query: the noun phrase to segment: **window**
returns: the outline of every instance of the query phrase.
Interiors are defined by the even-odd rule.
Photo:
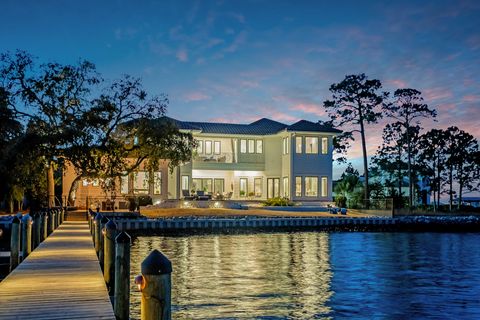
[[[214,179],[214,193],[217,194],[222,195],[224,192],[224,179]]]
[[[139,194],[148,194],[149,190],[149,173],[145,171],[134,172],[133,185],[134,193]]]
[[[267,181],[267,198],[272,198],[281,196],[280,195],[280,179],[278,178],[268,178]]]
[[[317,197],[318,195],[318,177],[305,177],[305,196],[310,197]]]
[[[254,140],[250,140],[249,138],[248,143],[248,152],[251,153],[255,153],[255,142]]]
[[[122,175],[120,178],[120,190],[121,194],[128,194],[129,189],[128,182],[128,174],[127,176],[125,172],[125,175]]]
[[[263,140],[256,140],[256,153],[261,154],[263,153]]]
[[[202,154],[203,152],[203,148],[204,142],[203,140],[199,140],[198,142],[197,151],[198,154]]]
[[[246,153],[247,151],[247,141],[245,139],[241,139],[240,142],[240,152],[242,153]]]
[[[89,180],[87,179],[83,179],[82,182],[82,184],[84,187],[89,185]]]
[[[302,177],[298,176],[296,177],[295,178],[295,196],[297,197],[301,197],[302,195]]]
[[[93,179],[92,184],[92,186],[97,187],[100,185],[100,180],[98,179]]]
[[[241,197],[245,197],[247,196],[248,188],[248,179],[246,178],[240,178],[240,183],[239,196]]]
[[[182,190],[189,190],[189,176],[187,175],[183,175],[181,179],[181,186]]]
[[[139,143],[139,139],[138,136],[134,136],[133,140],[133,144],[136,145],[140,144]]]
[[[192,189],[196,191],[203,191],[209,193],[211,193],[213,190],[213,183],[211,178],[196,178],[192,179]]]
[[[288,198],[289,196],[289,181],[288,177],[284,177],[283,180],[283,191],[284,197]]]
[[[322,154],[328,154],[328,139],[327,137],[323,137],[322,140]]]
[[[305,140],[305,153],[310,154],[317,154],[318,152],[318,137],[306,137]]]
[[[154,186],[154,194],[157,195],[161,195],[162,185],[162,179],[161,172],[154,172],[154,182],[153,180]]]
[[[288,138],[283,138],[283,154],[286,155],[284,154],[289,154],[289,138],[287,137]]]
[[[296,139],[296,153],[302,153],[303,145],[302,147],[303,137],[299,136],[297,136]]]
[[[221,142],[219,141],[214,141],[214,154],[218,155],[221,154]]]
[[[254,178],[254,189],[255,197],[262,197],[263,189],[262,187],[263,183],[262,178]]]
[[[205,140],[205,154],[212,154],[212,141],[207,140],[206,142]]]
[[[321,196],[323,197],[327,197],[328,195],[328,181],[327,177],[322,177],[321,180]]]

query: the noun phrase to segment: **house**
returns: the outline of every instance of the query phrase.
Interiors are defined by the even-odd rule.
[[[154,203],[169,199],[181,199],[190,194],[200,191],[218,198],[238,200],[263,200],[276,197],[285,197],[295,201],[332,201],[332,138],[342,131],[306,120],[301,120],[290,125],[264,118],[248,124],[198,122],[182,121],[169,118],[180,129],[191,133],[198,142],[192,161],[175,168],[171,173],[168,169],[168,160],[164,161],[156,172],[147,172],[141,167],[133,175],[122,177],[118,192],[123,195],[150,195]],[[75,191],[77,199],[92,197],[100,197],[101,189],[97,181],[82,181]]]

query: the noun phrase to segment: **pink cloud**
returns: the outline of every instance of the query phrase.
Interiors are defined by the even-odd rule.
[[[193,91],[195,92],[192,92],[185,94],[184,99],[186,102],[199,101],[208,100],[212,98],[210,96],[198,91]]]
[[[465,95],[462,99],[462,101],[470,103],[473,103],[480,102],[480,95]]]
[[[185,49],[181,49],[177,51],[176,56],[177,59],[182,62],[187,62],[188,60],[188,53]]]
[[[298,103],[288,109],[296,111],[301,111],[301,112],[315,115],[319,117],[325,116],[326,114],[325,110],[323,106],[312,103]]]
[[[407,88],[408,86],[406,82],[402,80],[398,79],[392,79],[390,80],[386,80],[386,83],[397,88]]]
[[[451,91],[445,88],[432,88],[424,90],[423,94],[426,100],[429,101],[443,100],[446,99],[451,98],[453,95]]]

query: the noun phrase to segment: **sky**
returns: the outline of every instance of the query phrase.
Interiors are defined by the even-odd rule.
[[[170,101],[167,115],[183,120],[249,123],[264,116],[287,124],[302,119],[314,121],[328,120],[322,102],[330,98],[329,85],[340,81],[348,74],[365,73],[370,79],[380,79],[386,92],[408,87],[420,90],[429,106],[438,110],[437,122],[425,121],[422,125],[427,129],[434,127],[443,128],[454,125],[480,138],[480,1],[265,1],[261,0],[215,1],[17,1],[3,0],[0,9],[0,52],[26,50],[41,60],[75,64],[80,58],[94,62],[105,78],[113,80],[127,74],[142,78],[146,90],[153,94],[167,94]],[[380,124],[367,126],[368,151],[371,156],[381,143],[381,132],[386,120],[382,120]],[[349,160],[361,170],[361,146],[358,138],[349,153]],[[334,176],[340,175],[344,167],[335,165]]]

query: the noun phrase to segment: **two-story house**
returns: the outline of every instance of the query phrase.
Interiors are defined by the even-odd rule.
[[[202,191],[215,197],[237,200],[263,200],[275,197],[285,197],[295,201],[332,201],[332,140],[335,135],[340,134],[339,130],[304,120],[289,125],[263,118],[249,124],[216,123],[204,122],[189,122],[170,119],[182,130],[191,132],[198,143],[198,148],[194,152],[192,161],[177,167],[171,172],[167,168],[167,161],[155,172],[142,171],[142,166],[137,173],[122,178],[119,190],[120,194],[151,195],[154,204],[161,200],[174,199],[182,199],[186,195]],[[94,189],[94,183],[82,182],[77,190],[78,194],[85,194],[87,188]],[[89,194],[97,194],[91,190]]]

